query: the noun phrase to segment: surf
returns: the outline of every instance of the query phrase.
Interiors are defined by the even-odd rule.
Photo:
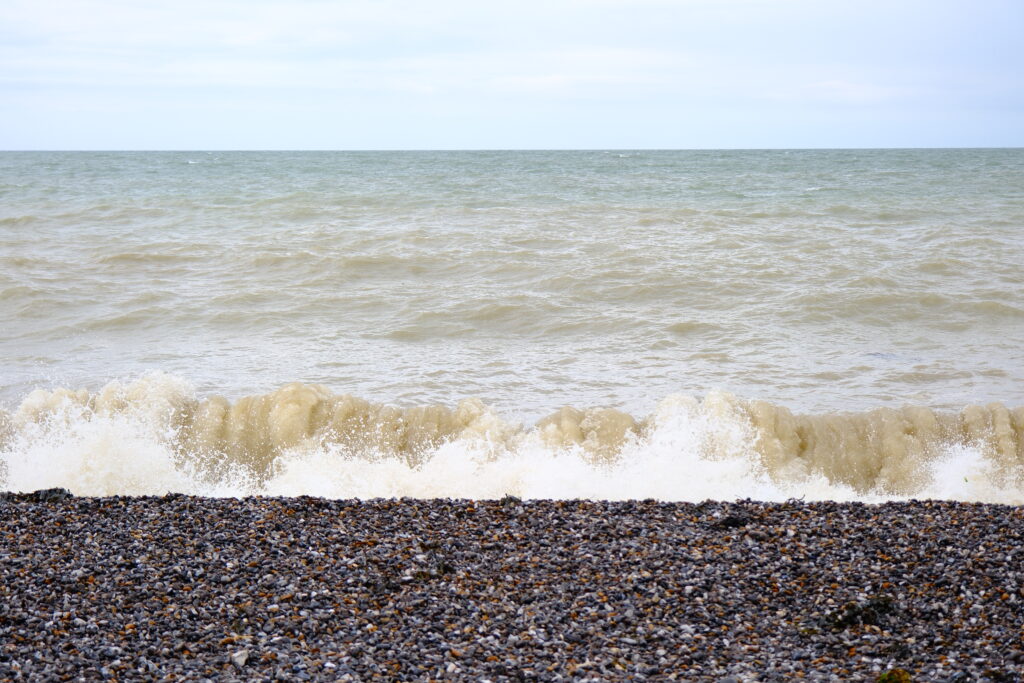
[[[779,404],[714,390],[699,398],[676,393],[662,398],[652,413],[638,417],[612,407],[560,407],[531,425],[508,419],[476,397],[451,405],[400,406],[373,402],[317,384],[290,383],[271,391],[230,400],[217,395],[199,395],[184,378],[154,372],[135,379],[110,382],[97,391],[64,388],[32,390],[13,410],[0,413],[0,487],[19,492],[60,486],[78,495],[161,495],[169,492],[218,496],[263,495],[313,495],[331,498],[438,497],[490,499],[510,495],[526,498],[693,501],[740,498],[879,501],[927,498],[1019,504],[1024,501],[1024,409],[989,403],[946,412],[918,405],[853,412],[796,413]]]

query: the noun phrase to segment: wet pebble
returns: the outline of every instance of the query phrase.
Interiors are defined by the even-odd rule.
[[[1011,681],[1024,677],[1024,513],[1020,507],[916,501],[875,506],[856,503],[680,503],[575,501],[324,500],[320,499],[82,498],[52,492],[0,495],[0,679],[355,680],[737,680],[872,680],[901,669],[915,680]]]

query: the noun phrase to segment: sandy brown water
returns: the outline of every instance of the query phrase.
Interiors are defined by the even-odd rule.
[[[1024,151],[996,150],[863,150],[334,153],[0,153],[0,487],[19,491],[61,485],[83,495],[186,493],[387,496],[658,498],[668,500],[811,497],[872,500],[919,496],[999,502],[1021,501],[1024,384]]]

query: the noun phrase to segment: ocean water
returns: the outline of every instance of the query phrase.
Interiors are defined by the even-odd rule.
[[[668,500],[809,498],[874,500],[920,497],[1024,503],[1024,149],[993,150],[444,152],[266,152],[0,153],[0,487],[17,491],[60,485],[80,494],[147,494],[385,496],[660,498]]]

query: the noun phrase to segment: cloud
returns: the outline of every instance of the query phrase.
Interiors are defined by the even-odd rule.
[[[817,100],[836,103],[861,105],[876,104],[899,99],[904,99],[914,94],[913,90],[894,86],[841,80],[828,80],[809,84],[798,90],[796,96],[802,99]]]
[[[0,4],[0,120],[8,145],[45,118],[70,131],[76,109],[138,110],[157,100],[208,112],[208,126],[234,130],[232,121],[209,112],[249,110],[310,107],[347,112],[364,120],[400,120],[425,106],[439,127],[471,110],[478,121],[505,120],[511,111],[539,120],[558,111],[567,123],[585,118],[602,131],[621,131],[631,125],[649,129],[655,116],[665,135],[675,135],[678,121],[737,122],[752,119],[808,131],[800,122],[819,110],[863,120],[869,113],[879,130],[887,119],[914,110],[922,122],[954,109],[987,107],[1006,130],[1019,121],[1024,89],[1024,51],[1013,27],[1024,21],[1023,6],[996,0],[971,4],[908,2],[819,3],[806,0],[526,0],[513,4],[445,0],[429,3],[402,0],[181,0],[171,3],[148,0],[6,0]]]

